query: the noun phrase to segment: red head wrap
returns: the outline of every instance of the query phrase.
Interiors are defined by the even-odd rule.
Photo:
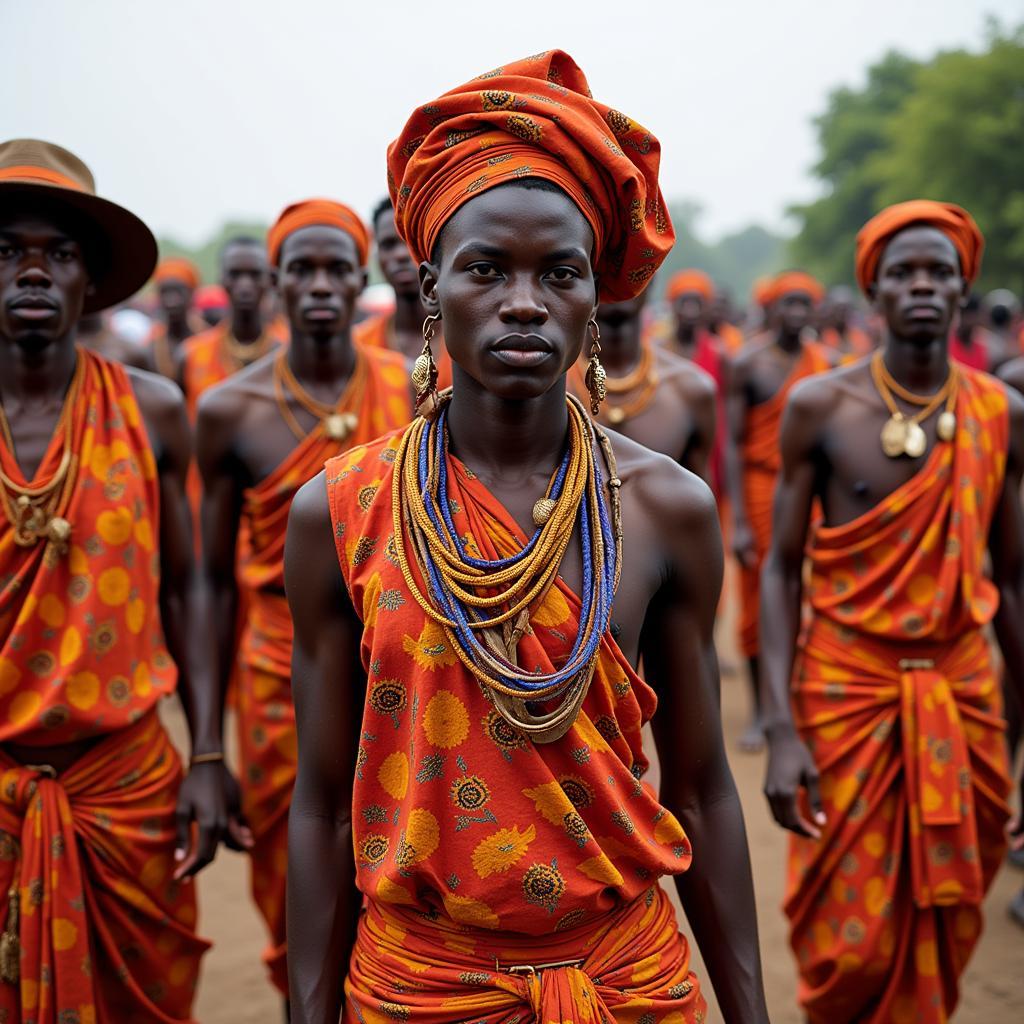
[[[602,301],[620,301],[639,295],[673,245],[674,232],[658,186],[659,142],[634,120],[593,99],[583,73],[568,55],[556,50],[514,62],[456,88],[416,110],[388,151],[388,179],[399,231],[417,262],[429,258],[443,225],[465,203],[484,190],[525,177],[545,178],[563,189],[580,209],[595,234],[593,259]]]
[[[795,292],[803,292],[809,295],[813,303],[821,302],[825,294],[825,289],[813,276],[801,271],[786,271],[776,276],[770,283],[766,290],[765,304],[772,304],[778,301],[787,294]]]
[[[227,308],[229,304],[229,299],[226,291],[221,285],[215,284],[204,285],[197,289],[193,298],[193,306],[201,312],[212,309]]]
[[[984,239],[975,221],[967,211],[956,205],[928,200],[914,200],[887,207],[865,224],[857,235],[855,265],[856,276],[860,288],[866,293],[875,280],[881,256],[890,240],[903,229],[915,225],[923,225],[936,228],[948,236],[956,248],[959,255],[962,276],[971,284],[978,276],[984,244]]]
[[[286,237],[299,229],[314,225],[336,227],[350,235],[356,243],[361,267],[368,263],[370,240],[368,230],[360,217],[351,208],[335,201],[317,198],[295,203],[285,208],[269,231],[267,237],[268,255],[271,266],[278,266],[281,249]]]
[[[157,266],[152,279],[158,284],[173,280],[182,282],[190,289],[194,290],[200,283],[200,274],[198,268],[188,259],[175,257],[162,260]]]
[[[682,295],[689,293],[696,293],[700,295],[708,302],[713,300],[715,293],[714,285],[710,277],[704,272],[698,269],[687,269],[675,273],[670,279],[667,287],[666,296],[669,301],[673,302]]]

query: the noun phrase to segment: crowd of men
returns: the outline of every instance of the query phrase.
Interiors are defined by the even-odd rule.
[[[957,981],[981,932],[980,903],[1007,851],[1011,759],[1024,683],[1024,398],[1022,308],[1011,292],[974,293],[984,242],[968,211],[925,199],[888,208],[866,224],[850,257],[865,301],[793,269],[758,282],[744,311],[700,269],[655,275],[675,239],[658,186],[658,142],[636,121],[594,99],[572,59],[556,51],[512,63],[416,109],[388,153],[389,194],[368,219],[334,198],[290,204],[263,238],[233,237],[221,249],[218,281],[205,284],[189,260],[158,257],[149,228],[97,192],[87,166],[60,146],[26,139],[0,143],[0,874],[7,895],[0,941],[0,1021],[189,1021],[202,953],[192,879],[225,843],[251,857],[252,896],[268,929],[267,968],[293,1021],[584,1021],[703,1022],[706,1003],[659,877],[673,876],[727,1022],[767,1021],[744,825],[721,736],[714,632],[727,549],[738,571],[739,647],[751,685],[751,720],[740,747],[767,751],[766,795],[777,822],[792,833],[785,908],[809,1021],[941,1022],[957,1004]],[[183,767],[156,714],[159,699],[178,693],[188,718],[192,752]],[[368,316],[360,304],[374,250],[394,307]],[[238,724],[237,775],[224,762],[225,706]],[[659,788],[648,782],[647,721],[662,765]]]

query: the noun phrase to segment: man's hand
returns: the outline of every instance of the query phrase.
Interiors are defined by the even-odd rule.
[[[746,519],[734,519],[733,532],[733,552],[739,563],[743,568],[752,569],[756,564],[756,547],[753,533]]]
[[[821,827],[825,825],[826,818],[822,808],[819,785],[819,774],[809,751],[791,724],[767,731],[769,753],[764,792],[775,820],[779,825],[799,835],[817,840],[821,838]],[[808,821],[799,807],[798,792],[801,787],[807,790],[813,821]]]
[[[177,832],[175,859],[178,863],[173,878],[177,881],[193,877],[214,859],[218,844],[223,840],[230,848],[244,850],[252,848],[252,835],[240,812],[240,791],[236,781],[221,761],[193,766],[184,780],[180,790],[176,814]]]

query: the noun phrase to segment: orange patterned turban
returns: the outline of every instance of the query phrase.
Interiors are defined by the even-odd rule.
[[[912,225],[924,225],[936,228],[948,236],[959,253],[962,276],[972,284],[979,274],[984,243],[984,239],[975,221],[967,211],[957,205],[929,200],[914,200],[887,207],[866,223],[857,235],[855,269],[859,286],[866,293],[875,280],[882,253],[889,242],[897,233]]]
[[[661,148],[656,138],[631,118],[593,99],[585,76],[568,54],[555,50],[511,63],[460,86],[416,110],[388,151],[388,179],[399,231],[416,261],[429,259],[444,223],[466,202],[485,190],[524,177],[544,178],[561,188],[578,206],[594,232],[593,259],[602,301],[622,301],[640,294],[671,248],[676,238],[657,182]]]
[[[700,295],[708,302],[713,300],[715,293],[714,285],[710,277],[703,271],[696,269],[687,269],[675,273],[670,279],[667,287],[666,296],[669,301],[673,302],[683,294],[696,293]]]
[[[268,232],[267,243],[269,260],[272,266],[278,266],[281,249],[286,237],[299,229],[314,225],[337,227],[351,236],[356,243],[361,267],[368,263],[370,240],[368,230],[360,217],[348,206],[332,200],[317,198],[292,204],[285,208]]]
[[[825,289],[813,276],[801,271],[786,271],[772,279],[766,291],[766,304],[772,304],[778,301],[787,294],[794,292],[804,292],[809,295],[813,303],[821,302],[825,294]]]
[[[157,266],[152,279],[158,284],[171,280],[180,281],[193,290],[199,286],[201,278],[198,268],[188,259],[175,257],[162,260]]]

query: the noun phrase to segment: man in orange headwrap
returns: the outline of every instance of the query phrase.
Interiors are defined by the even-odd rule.
[[[763,744],[759,694],[758,636],[760,571],[771,537],[771,506],[779,464],[778,440],[783,411],[790,390],[801,379],[829,368],[835,359],[824,347],[803,337],[814,307],[823,297],[823,288],[812,276],[796,270],[779,274],[764,292],[764,302],[775,311],[777,326],[766,338],[752,341],[733,363],[726,397],[726,419],[731,441],[724,448],[733,524],[733,547],[741,572],[739,646],[748,663],[752,694],[752,721],[740,741],[743,750],[759,751]]]
[[[724,398],[729,368],[729,359],[721,342],[707,328],[708,313],[715,294],[713,282],[706,273],[698,269],[685,269],[674,274],[668,284],[665,296],[671,307],[674,329],[672,334],[665,342],[665,346],[673,353],[691,361],[710,376],[715,386],[717,427],[709,461],[708,478],[717,499],[724,492],[724,444],[727,440],[724,419]]]
[[[981,933],[981,901],[1004,854],[1009,782],[999,681],[984,630],[991,621],[1015,692],[1024,694],[1024,584],[1024,539],[1019,495],[1024,458],[1024,400],[987,375],[951,363],[947,350],[950,324],[978,269],[983,239],[969,214],[952,205],[920,201],[888,208],[858,234],[856,267],[859,283],[887,324],[883,348],[871,358],[804,382],[790,397],[780,441],[783,463],[776,500],[772,551],[764,571],[762,617],[765,716],[770,748],[766,790],[776,821],[793,831],[785,908],[800,972],[800,1000],[811,1024],[945,1024],[956,1008],[958,980]],[[809,621],[800,624],[805,557],[809,560]],[[812,504],[820,500],[824,522],[812,529]],[[1017,825],[1014,844],[1024,847],[1024,831]]]
[[[7,1021],[189,1021],[199,962],[207,944],[197,937],[194,887],[184,883],[211,858],[231,810],[220,742],[219,712],[203,656],[201,607],[193,599],[193,566],[182,488],[190,454],[189,431],[179,390],[158,377],[110,361],[74,343],[78,318],[125,299],[144,283],[156,260],[156,243],[147,227],[127,210],[96,196],[91,172],[74,154],[48,143],[16,139],[0,146],[0,365],[0,891],[6,894],[0,913],[0,1019]],[[192,729],[192,768],[183,781],[181,763],[157,716],[156,704],[178,685]],[[235,840],[247,838],[235,821]]]
[[[189,259],[175,257],[162,260],[157,266],[152,279],[156,293],[157,308],[148,340],[146,368],[171,379],[180,381],[178,364],[181,344],[188,338],[206,328],[205,322],[192,309],[193,292],[200,286],[200,275],[197,267]]]
[[[599,303],[633,299],[655,272],[675,237],[657,185],[659,142],[634,120],[592,99],[584,75],[567,55],[556,50],[503,66],[419,108],[389,150],[388,169],[398,228],[420,268],[422,302],[444,325],[454,376],[451,399],[439,398],[426,360],[415,373],[421,406],[432,418],[335,459],[295,497],[289,521],[284,574],[295,627],[294,681],[300,764],[289,822],[289,961],[293,1024],[337,1022],[344,997],[344,1022],[391,1019],[438,1024],[470,1021],[693,1022],[704,1020],[704,1001],[659,876],[674,875],[728,1022],[766,1022],[742,816],[721,741],[712,629],[722,568],[715,506],[705,484],[670,461],[617,434],[605,436],[566,392],[566,375],[590,334],[592,400],[599,405],[604,373],[590,325]],[[635,674],[640,656],[662,703],[654,723],[665,775],[660,801],[647,781],[640,733],[656,705],[655,691]],[[623,536],[630,556],[621,559],[614,538]]]
[[[869,334],[852,322],[854,310],[854,291],[846,286],[836,286],[828,290],[821,308],[822,329],[819,336],[822,344],[840,354],[841,361],[851,362],[871,352],[874,348],[874,344]]]
[[[383,347],[401,353],[411,367],[425,345],[423,328],[427,315],[420,298],[418,273],[405,242],[399,235],[395,226],[394,209],[390,198],[384,198],[373,211],[372,222],[378,262],[384,278],[394,291],[396,309],[391,313],[372,317],[353,327],[353,338],[356,343],[368,347]],[[451,361],[444,344],[443,333],[437,324],[430,344],[438,371],[438,388],[450,387],[452,378]]]
[[[350,321],[366,279],[367,233],[350,208],[326,199],[289,206],[270,230],[268,243],[290,329],[291,342],[201,398],[197,429],[197,457],[203,475],[204,571],[214,599],[219,642],[221,693],[235,669],[237,607],[240,596],[248,606],[238,657],[237,700],[242,776],[242,805],[254,835],[252,855],[252,893],[270,931],[270,947],[265,955],[274,984],[287,995],[285,944],[285,885],[287,818],[296,765],[296,742],[290,678],[292,627],[285,599],[283,573],[284,526],[295,491],[321,470],[327,458],[409,422],[412,412],[408,372],[400,354],[352,345]],[[241,533],[248,540],[240,552],[236,540]]]

